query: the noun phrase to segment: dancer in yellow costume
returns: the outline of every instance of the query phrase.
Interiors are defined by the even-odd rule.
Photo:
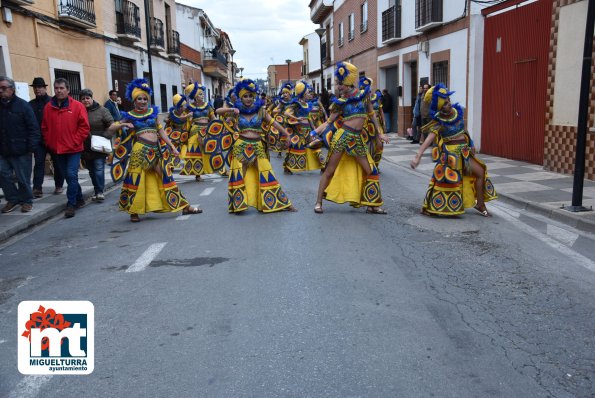
[[[338,62],[335,73],[336,85],[340,98],[334,99],[331,107],[329,119],[312,133],[319,134],[335,123],[338,119],[342,119],[330,142],[329,157],[325,170],[321,177],[314,212],[323,213],[322,202],[323,198],[337,203],[350,203],[353,207],[367,206],[366,213],[379,214],[388,214],[382,207],[383,202],[380,189],[379,172],[362,138],[362,132],[368,116],[379,133],[375,139],[384,142],[388,142],[388,138],[381,132],[366,90],[358,90],[358,69],[353,65],[347,62]]]
[[[464,213],[465,208],[473,207],[483,216],[487,217],[491,216],[485,205],[486,202],[497,198],[495,190],[488,176],[486,165],[476,156],[473,142],[465,128],[463,117],[463,109],[457,104],[451,105],[450,96],[455,92],[450,92],[442,84],[438,84],[427,91],[423,99],[425,103],[429,105],[429,116],[432,120],[421,128],[428,136],[421,146],[416,156],[411,162],[411,166],[414,170],[418,166],[422,156],[427,147],[436,142],[437,146],[433,148],[432,156],[436,164],[423,204],[422,213],[428,215],[452,216]]]
[[[368,91],[374,114],[380,127],[380,132],[385,133],[385,128],[384,117],[380,100],[382,96],[379,90],[372,94],[371,87],[373,83],[372,79],[365,77],[360,78],[359,86],[360,90]],[[378,167],[382,157],[383,149],[383,144],[376,139],[378,132],[376,127],[369,117],[365,125],[365,130],[367,133],[366,139],[370,154],[374,160],[376,166]]]
[[[283,135],[287,135],[285,129],[266,112],[263,102],[257,95],[258,87],[255,82],[249,79],[244,79],[236,84],[234,91],[239,99],[233,108],[222,112],[226,113],[232,111],[237,117],[237,138],[232,149],[231,165],[228,186],[228,212],[233,213],[240,213],[251,207],[266,213],[284,210],[295,211],[289,199],[283,191],[274,174],[265,149],[267,129],[272,125]]]
[[[187,101],[185,96],[179,94],[175,94],[172,99],[173,105],[169,110],[168,116],[165,125],[165,131],[168,137],[176,149],[179,151],[180,149],[181,142],[186,142],[188,135],[188,120],[190,115],[186,108]]]
[[[306,146],[310,131],[315,128],[310,118],[310,114],[312,111],[312,105],[308,100],[310,97],[311,87],[306,81],[300,81],[296,83],[294,91],[294,100],[286,109],[284,114],[288,124],[292,126],[293,132],[290,137],[290,143],[287,155],[284,163],[284,167],[293,173],[321,169],[324,158],[321,159],[321,150],[310,148]]]
[[[126,98],[134,104],[134,109],[129,112],[122,112],[122,125],[128,128],[125,132],[121,131],[119,144],[116,149],[112,166],[112,178],[116,181],[124,180],[119,201],[119,209],[129,212],[132,223],[140,221],[139,214],[144,214],[148,212],[176,212],[181,211],[185,214],[194,214],[202,212],[200,209],[190,206],[179,189],[173,178],[172,156],[177,156],[178,152],[169,139],[158,121],[159,108],[155,106],[149,107],[149,99],[153,91],[145,79],[135,79],[127,87]]]
[[[284,84],[280,90],[279,97],[280,95],[279,101],[271,113],[275,120],[286,129],[289,127],[286,120],[285,111],[293,102],[292,92],[293,88],[292,84],[289,82]],[[278,153],[278,158],[282,158],[282,152],[286,149],[287,145],[285,136],[281,136],[275,138],[275,144],[271,146],[271,151]],[[290,169],[284,168],[285,173],[291,173]]]
[[[215,119],[214,109],[210,103],[205,101],[205,95],[206,87],[195,82],[184,89],[189,102],[186,108],[190,114],[190,125],[187,141],[181,143],[180,158],[184,160],[184,166],[180,173],[182,175],[195,175],[196,181],[201,181],[201,175],[214,173],[215,171],[210,163],[210,156],[205,154],[203,142],[206,135],[207,126],[210,121]]]

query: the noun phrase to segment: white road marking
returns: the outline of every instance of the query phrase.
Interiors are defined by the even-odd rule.
[[[548,235],[570,247],[572,247],[575,242],[578,238],[579,234],[569,231],[563,228],[562,228],[549,224],[547,226],[547,235]]]
[[[218,183],[227,179],[221,178],[218,179],[212,179],[211,182],[214,183]]]
[[[166,246],[167,242],[156,243],[151,245],[125,272],[138,272],[144,270],[159,253]]]
[[[49,375],[30,375],[24,377],[18,384],[13,391],[9,394],[8,398],[20,398],[37,397],[39,392],[43,386],[51,380],[53,376]]]
[[[511,215],[507,211],[495,206],[490,209],[493,214],[505,219],[522,231],[529,234],[545,243],[562,254],[588,270],[595,272],[595,262],[584,256],[574,251],[569,247],[525,224]]]
[[[178,221],[182,221],[186,220],[190,218],[190,215],[183,215],[176,217],[177,222]]]
[[[205,188],[205,190],[199,195],[202,196],[207,196],[211,194],[215,189],[214,187],[207,187],[209,188]]]
[[[0,340],[0,344],[2,344],[6,342],[6,340]]]

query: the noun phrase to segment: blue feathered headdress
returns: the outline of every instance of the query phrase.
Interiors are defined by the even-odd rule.
[[[238,98],[239,99],[241,99],[241,94],[240,94],[242,90],[246,90],[255,94],[258,92],[259,88],[257,84],[253,80],[249,79],[244,79],[235,84],[234,91],[234,92]]]
[[[149,98],[152,96],[153,92],[147,80],[143,78],[135,79],[128,84],[126,88],[125,96],[128,101],[133,102],[136,97],[143,92],[146,93]]]
[[[291,94],[293,91],[294,87],[291,82],[287,82],[282,85],[279,92],[279,96],[282,96],[284,90],[288,90]]]
[[[365,76],[364,76],[360,78],[359,83],[359,88],[360,90],[364,90],[367,93],[371,91],[371,87],[373,82],[372,79],[369,78]]]
[[[456,91],[448,91],[447,87],[440,83],[434,86],[427,91],[423,100],[430,103],[430,114],[433,115],[438,112],[439,112],[445,102],[445,100],[451,96]],[[431,100],[428,99],[431,98]]]

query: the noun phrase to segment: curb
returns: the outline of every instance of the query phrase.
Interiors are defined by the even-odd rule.
[[[561,222],[572,227],[584,232],[595,233],[595,220],[586,220],[581,217],[561,208],[554,208],[535,202],[529,201],[525,199],[517,197],[515,195],[497,192],[499,200],[501,200],[506,203],[512,204],[524,210],[528,210],[537,213],[555,221]],[[431,175],[426,173],[411,169],[401,164],[386,159],[382,159],[385,161],[419,177],[424,177],[429,179]]]
[[[66,208],[66,203],[55,204],[47,209],[46,211],[41,212],[29,217],[26,217],[24,221],[0,231],[0,243],[2,243],[14,236],[46,221],[64,212]],[[89,200],[94,194],[93,186],[82,195],[86,205]],[[105,191],[108,190],[119,184],[114,183],[111,179],[105,182]]]

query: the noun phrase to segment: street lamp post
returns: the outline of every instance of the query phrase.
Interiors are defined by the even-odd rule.
[[[292,60],[288,59],[284,61],[288,64],[287,65],[288,82],[289,83],[291,79],[290,78],[290,67],[291,61]]]
[[[322,38],[326,31],[326,29],[322,27],[315,29],[315,31],[318,35],[320,40],[320,59],[321,67],[320,65],[321,81],[319,94],[322,94],[323,86],[323,59],[322,48],[323,50],[322,43]]]
[[[229,51],[231,55],[232,79],[232,86],[235,86],[235,66],[233,61],[233,57],[236,52],[236,50],[232,49]]]
[[[240,79],[244,78],[243,77],[243,72],[244,68],[242,67],[238,68],[238,69],[240,72]]]
[[[149,5],[149,0],[144,0],[145,16],[145,25],[147,40],[147,53],[149,73],[149,84],[152,89],[154,89],[153,75],[152,70],[151,43],[152,34],[149,11],[150,10]],[[154,99],[154,95],[152,92],[151,97],[151,104],[155,104]]]

